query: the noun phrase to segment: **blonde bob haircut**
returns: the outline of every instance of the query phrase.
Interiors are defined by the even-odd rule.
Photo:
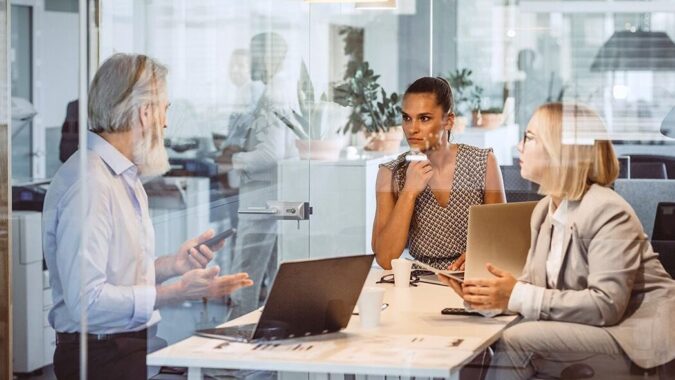
[[[603,120],[595,111],[581,104],[567,103],[550,103],[539,106],[528,123],[537,125],[537,138],[542,145],[549,158],[549,168],[544,175],[538,193],[575,201],[581,199],[591,185],[596,184],[603,186],[610,186],[616,179],[619,172],[619,163],[616,157],[612,144],[607,138],[607,133]]]

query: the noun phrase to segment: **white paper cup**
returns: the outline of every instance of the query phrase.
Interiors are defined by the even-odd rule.
[[[383,288],[375,287],[364,287],[358,300],[359,316],[362,328],[373,328],[378,326],[380,322],[380,315],[382,308],[382,303],[385,291]]]
[[[392,259],[391,263],[394,275],[395,287],[410,287],[410,275],[412,268],[412,261],[404,259]]]

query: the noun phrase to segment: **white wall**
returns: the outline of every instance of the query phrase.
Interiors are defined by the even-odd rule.
[[[61,126],[65,117],[67,103],[78,98],[78,17],[77,13],[55,12],[44,11],[41,25],[36,25],[36,30],[41,30],[41,48],[35,57],[37,69],[36,78],[40,93],[39,100],[36,105],[41,118],[42,124],[46,128]]]

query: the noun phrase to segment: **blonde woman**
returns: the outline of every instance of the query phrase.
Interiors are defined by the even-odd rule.
[[[532,242],[527,261],[520,277],[487,264],[494,278],[467,280],[461,288],[456,282],[449,283],[472,308],[481,310],[510,310],[523,316],[525,320],[507,329],[498,343],[488,379],[527,379],[533,376],[560,377],[562,369],[576,363],[588,375],[610,367],[613,371],[628,372],[631,362],[642,368],[652,368],[675,359],[675,283],[664,270],[647,239],[640,222],[631,207],[609,187],[618,176],[618,163],[610,141],[582,139],[603,130],[603,122],[597,114],[584,106],[553,103],[539,107],[530,120],[523,140],[519,146],[522,176],[540,185],[540,192],[546,195],[535,208],[531,220]]]

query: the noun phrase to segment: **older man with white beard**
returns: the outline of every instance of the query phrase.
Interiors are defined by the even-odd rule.
[[[57,332],[57,345],[54,357],[54,369],[58,379],[75,379],[80,377],[80,334],[85,316],[87,349],[87,376],[91,379],[145,379],[147,375],[145,360],[149,339],[154,337],[160,316],[157,309],[166,304],[212,297],[222,297],[240,288],[253,285],[246,272],[218,277],[219,267],[206,268],[214,253],[205,245],[195,246],[213,236],[212,229],[183,243],[174,254],[155,258],[153,228],[149,214],[147,197],[140,178],[164,174],[169,167],[167,154],[162,143],[168,105],[166,86],[167,68],[144,55],[116,54],[103,63],[97,72],[89,89],[89,128],[86,151],[79,150],[61,167],[54,177],[46,196],[43,217],[43,248],[49,271],[54,305],[49,314],[49,322]],[[82,173],[80,169],[81,155],[85,155],[86,168]],[[180,275],[180,280],[169,284],[162,284],[166,280]]]

